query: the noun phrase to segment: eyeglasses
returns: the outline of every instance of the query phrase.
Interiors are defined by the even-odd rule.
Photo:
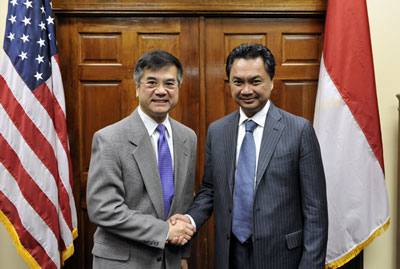
[[[150,80],[146,81],[141,81],[140,83],[144,85],[146,88],[151,89],[157,89],[162,83],[163,88],[166,89],[171,90],[175,90],[178,86],[178,82],[174,80],[169,80],[162,82],[155,80]]]

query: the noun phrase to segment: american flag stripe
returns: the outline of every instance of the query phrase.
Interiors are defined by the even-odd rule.
[[[64,148],[64,152],[66,153],[69,165],[69,168],[70,184],[66,186],[73,186],[72,167],[71,160],[69,154],[69,147],[67,133],[66,114],[64,93],[63,92],[63,88],[58,87],[58,85],[62,85],[61,73],[59,67],[59,59],[57,54],[52,57],[53,75],[53,83],[47,83],[47,85],[52,91],[54,95],[53,102],[54,100],[54,109],[55,117],[54,121],[56,130],[60,140]],[[72,221],[76,224],[76,218]],[[72,193],[72,190],[68,190],[69,193]]]
[[[8,227],[11,227],[11,233],[13,239],[19,241],[15,244],[23,246],[23,248],[18,248],[18,250],[22,256],[30,266],[32,268],[40,268],[39,264],[46,264],[45,268],[54,268],[56,267],[54,263],[47,254],[43,248],[35,239],[25,228],[22,223],[17,210],[15,207],[7,198],[1,191],[0,194],[0,200],[4,208],[3,212],[0,210],[0,217],[3,222],[6,222]]]
[[[61,229],[61,236],[67,242],[60,241],[60,248],[65,250],[65,245],[71,245],[73,240],[71,235],[72,227],[70,208],[69,203],[70,199],[63,185],[56,181],[59,180],[57,169],[57,161],[53,154],[49,154],[52,150],[54,153],[53,147],[37,128],[20,104],[14,97],[13,92],[20,93],[20,91],[12,91],[7,86],[2,78],[0,76],[0,87],[4,89],[0,98],[0,103],[6,106],[7,113],[2,113],[6,115],[1,122],[6,122],[6,117],[12,114],[11,118],[15,119],[16,125],[21,127],[18,133],[22,133],[21,138],[26,137],[26,139],[19,139],[22,141],[31,141],[30,146],[34,151],[32,155],[36,157],[46,168],[51,177],[47,177],[47,180],[45,181],[43,175],[34,177],[42,182],[50,181],[55,183],[59,190],[60,200],[65,202],[60,204],[61,209],[64,216],[53,220],[54,225],[58,226],[58,221],[64,222],[67,226]],[[30,91],[24,91],[26,95],[20,96],[21,99],[28,100],[28,96],[33,99],[30,103],[36,103],[35,105],[42,107],[31,93]],[[64,151],[60,141],[58,144],[58,149],[59,155],[63,156],[66,162],[67,157]],[[56,208],[52,213],[54,217],[58,216]],[[51,191],[54,190],[54,185],[47,193],[54,195]],[[58,204],[58,199],[52,203],[53,207]],[[26,184],[26,176],[20,179]],[[31,104],[25,104],[30,108],[35,107]],[[60,231],[54,231],[57,238]],[[32,111],[37,113],[41,108]],[[40,208],[48,208],[52,205],[45,206]],[[66,173],[68,176],[68,167],[66,167]],[[20,150],[16,152],[24,152],[24,156],[26,152]],[[67,184],[69,183],[69,178],[66,178]],[[37,167],[32,167],[31,170],[37,169]],[[11,70],[6,73],[9,74],[14,70]],[[2,128],[2,130],[6,130],[11,127],[6,128]],[[14,78],[11,82],[17,82]],[[40,87],[43,89],[47,89],[47,87]],[[48,226],[52,228],[53,224]],[[6,54],[4,58],[8,58]],[[51,121],[50,117],[47,121]],[[13,131],[13,135],[17,134]],[[44,202],[40,198],[39,201]],[[46,219],[46,215],[42,215]]]
[[[56,99],[55,99],[47,86],[49,84],[45,83],[38,87],[33,93],[36,98],[42,107],[46,110],[54,125],[55,131],[57,133],[56,138],[57,141],[52,145],[56,159],[62,164],[68,164],[68,166],[64,165],[58,166],[58,172],[60,177],[56,180],[61,180],[62,186],[62,202],[60,205],[63,212],[64,216],[67,221],[71,231],[72,231],[72,223],[70,206],[69,201],[74,197],[68,197],[68,193],[72,193],[72,189],[66,189],[70,187],[70,180],[69,175],[72,175],[70,159],[66,153],[68,148],[66,137],[62,138],[65,140],[60,139],[60,135],[66,134],[67,132],[66,124],[59,126],[58,122],[65,122],[65,117]]]
[[[0,104],[0,129],[4,130],[8,130],[8,132],[3,132],[4,139],[0,133],[0,158],[5,160],[3,162],[5,166],[9,167],[9,171],[21,171],[20,176],[16,176],[20,184],[25,184],[29,181],[33,180],[35,182],[30,185],[31,189],[36,189],[33,194],[35,198],[40,198],[41,204],[39,206],[44,210],[53,209],[56,211],[47,213],[53,213],[55,218],[57,215],[57,209],[53,206],[58,204],[58,194],[51,191],[57,188],[57,186],[52,176],[43,164],[23,139],[19,139],[18,144],[12,136],[20,136],[19,132],[8,116]],[[72,243],[72,237],[70,228],[61,214],[53,223],[57,229],[58,221],[60,221],[61,236],[65,242]],[[25,152],[20,158],[17,157],[15,152]],[[61,241],[60,249],[65,249],[65,244]],[[47,178],[50,180],[37,180],[37,179]],[[51,215],[50,217],[42,216],[46,219],[50,219]],[[36,184],[40,190],[38,190],[34,184]],[[39,197],[45,194],[45,197],[41,198]],[[46,202],[47,206],[43,207]],[[7,155],[7,159],[3,157]],[[25,190],[22,186],[21,190]],[[47,198],[50,201],[46,201]]]
[[[44,192],[40,189],[34,181],[25,170],[16,154],[1,134],[0,135],[0,158],[4,167],[14,176],[23,196],[31,205],[34,209],[43,219],[57,237],[59,236],[59,231],[57,214],[57,210],[54,205],[48,198]],[[40,200],[40,204],[36,202]]]
[[[60,176],[69,196],[69,200],[62,200],[61,205],[69,203],[69,208],[75,207],[73,193],[71,186],[73,185],[72,169],[72,165],[69,151],[69,147],[67,133],[66,117],[64,91],[63,93],[61,74],[59,67],[59,61],[57,53],[51,58],[53,70],[52,81],[49,80],[45,83],[53,94],[53,99],[54,118],[53,118],[55,129],[57,133],[60,144],[57,144],[57,160],[59,160],[59,170]],[[72,214],[67,220],[72,223],[72,227],[77,227],[77,219],[76,214]],[[67,212],[71,212],[70,208]]]
[[[39,264],[44,268],[60,268],[60,263],[58,252],[57,238],[54,237],[54,233],[52,233],[39,215],[31,207],[28,202],[24,199],[22,194],[14,178],[2,164],[0,164],[0,173],[3,183],[1,189],[1,191],[13,206],[16,210],[14,214],[18,215],[21,222],[20,228],[17,223],[13,222],[13,227],[24,229],[34,238],[33,242],[29,242],[25,236],[19,239],[28,245],[32,245],[33,248],[27,250],[32,255],[32,249],[37,249],[37,243],[42,248],[43,248],[49,257],[45,264]],[[51,262],[55,264],[55,266],[46,267],[52,263]],[[2,203],[6,202],[2,198]],[[7,188],[2,187],[7,185]]]
[[[61,72],[59,66],[60,66],[59,59],[59,58],[57,54],[51,58],[53,70],[53,84],[49,84],[48,87],[53,90],[54,95],[64,115],[64,121],[65,119],[65,110],[66,112],[65,104],[65,100],[64,95],[63,88],[58,87],[58,85],[62,85]],[[69,141],[66,138],[65,142]],[[63,122],[58,122],[61,123],[65,123],[65,121]],[[54,85],[54,90],[52,86],[52,85]],[[66,128],[66,124],[64,124],[65,126]]]
[[[0,213],[0,221],[4,224],[14,241],[18,251],[31,267],[58,268],[74,253],[73,241],[77,236],[77,216],[72,188],[73,180],[67,132],[65,102],[56,44],[54,20],[50,0],[9,0],[6,30],[0,67]]]
[[[40,187],[42,191],[46,192],[48,197],[53,204],[57,204],[58,198],[58,194],[50,191],[57,187],[55,180],[50,180],[44,181],[40,180],[36,180],[36,178],[44,177],[47,178],[52,178],[52,175],[39,159],[26,142],[22,139],[16,141],[12,136],[21,136],[18,130],[12,122],[8,115],[0,103],[0,129],[7,130],[1,134],[10,146],[15,152],[24,152],[24,155],[20,156],[21,163],[30,176],[35,180],[36,184]]]
[[[0,97],[0,101],[12,119],[19,128],[24,138],[39,158],[46,166],[56,180],[59,180],[59,172],[62,177],[62,184],[57,184],[59,187],[60,200],[69,202],[70,198],[68,192],[72,193],[72,189],[66,190],[64,186],[70,186],[69,181],[69,177],[65,176],[69,174],[69,167],[61,166],[59,171],[57,164],[56,153],[59,153],[59,163],[68,163],[68,158],[61,143],[55,134],[53,120],[48,112],[51,108],[46,109],[44,106],[46,102],[40,103],[41,96],[38,100],[37,96],[45,95],[41,92],[49,93],[48,89],[44,84],[35,90],[35,94],[28,90],[19,90],[27,86],[20,80],[18,75],[13,68],[9,68],[5,73],[11,76],[6,76],[7,84],[11,84],[11,88],[6,85],[0,85],[5,90]],[[62,210],[72,232],[71,211],[69,203],[61,203]],[[8,56],[3,54],[4,60],[9,60]],[[50,98],[50,96],[45,96],[45,98]],[[36,122],[38,118],[40,121]]]
[[[71,208],[75,207],[73,193],[71,187],[73,185],[72,170],[72,165],[69,153],[69,149],[67,133],[67,129],[65,113],[65,107],[62,106],[65,102],[62,88],[58,87],[58,83],[62,83],[58,63],[52,56],[53,76],[52,75],[53,80],[48,80],[46,83],[47,86],[44,92],[47,94],[53,93],[51,100],[53,100],[52,104],[53,114],[52,118],[53,120],[55,131],[57,133],[56,156],[58,163],[58,169],[61,181],[62,181],[62,186],[65,187],[66,193],[70,197],[61,200],[60,203],[65,219],[70,227],[70,231],[73,231],[72,227],[77,227],[77,221],[76,214],[71,214]],[[36,91],[33,92],[37,98]],[[58,80],[60,82],[54,82]]]

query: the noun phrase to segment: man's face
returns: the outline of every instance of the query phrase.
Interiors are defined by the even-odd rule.
[[[270,97],[273,87],[273,83],[265,69],[263,59],[259,57],[254,59],[235,59],[232,66],[229,79],[232,95],[236,103],[240,106],[247,117],[251,117],[264,107]]]
[[[136,95],[139,99],[139,104],[142,110],[149,116],[157,122],[160,123],[164,120],[169,111],[176,106],[178,99],[178,92],[179,90],[177,76],[177,66],[166,66],[156,71],[145,69],[142,77],[140,81],[140,86],[136,88]]]

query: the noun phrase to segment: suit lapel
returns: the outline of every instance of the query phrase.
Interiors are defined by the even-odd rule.
[[[265,171],[270,161],[277,144],[283,131],[285,127],[283,123],[281,123],[281,116],[278,109],[271,103],[266,119],[260,150],[258,163],[256,185],[256,190],[263,177]]]
[[[170,121],[172,129],[173,144],[174,164],[174,186],[175,192],[173,200],[171,205],[170,212],[175,212],[176,207],[177,207],[176,203],[177,197],[182,197],[185,184],[186,184],[189,163],[190,157],[190,149],[187,143],[187,138],[186,134],[172,118],[170,118]]]
[[[161,182],[160,177],[158,171],[158,164],[152,143],[145,126],[138,113],[137,108],[132,115],[132,123],[130,127],[131,132],[130,141],[136,147],[133,151],[133,156],[136,161],[143,179],[147,192],[156,211],[158,218],[164,219],[164,214],[163,195]]]
[[[232,116],[231,118],[223,129],[224,132],[222,138],[223,147],[222,148],[226,154],[224,159],[226,163],[225,163],[224,167],[226,167],[227,175],[231,197],[232,197],[234,186],[234,177],[235,165],[236,155],[237,141],[238,131],[239,113],[238,109]]]

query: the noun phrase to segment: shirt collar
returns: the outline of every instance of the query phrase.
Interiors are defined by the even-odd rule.
[[[258,126],[264,127],[267,114],[269,110],[270,106],[270,102],[268,99],[267,102],[264,106],[263,108],[250,118],[247,117],[242,110],[242,108],[240,108],[239,113],[240,111],[239,126],[245,121],[248,119],[250,119],[257,123]]]
[[[153,119],[145,113],[143,111],[139,105],[138,107],[138,112],[144,124],[149,135],[150,136],[152,136],[156,129],[159,124]],[[167,132],[167,136],[170,137],[171,137],[172,131],[172,129],[169,118],[169,117],[168,113],[165,119],[165,120],[161,123],[165,125]]]

